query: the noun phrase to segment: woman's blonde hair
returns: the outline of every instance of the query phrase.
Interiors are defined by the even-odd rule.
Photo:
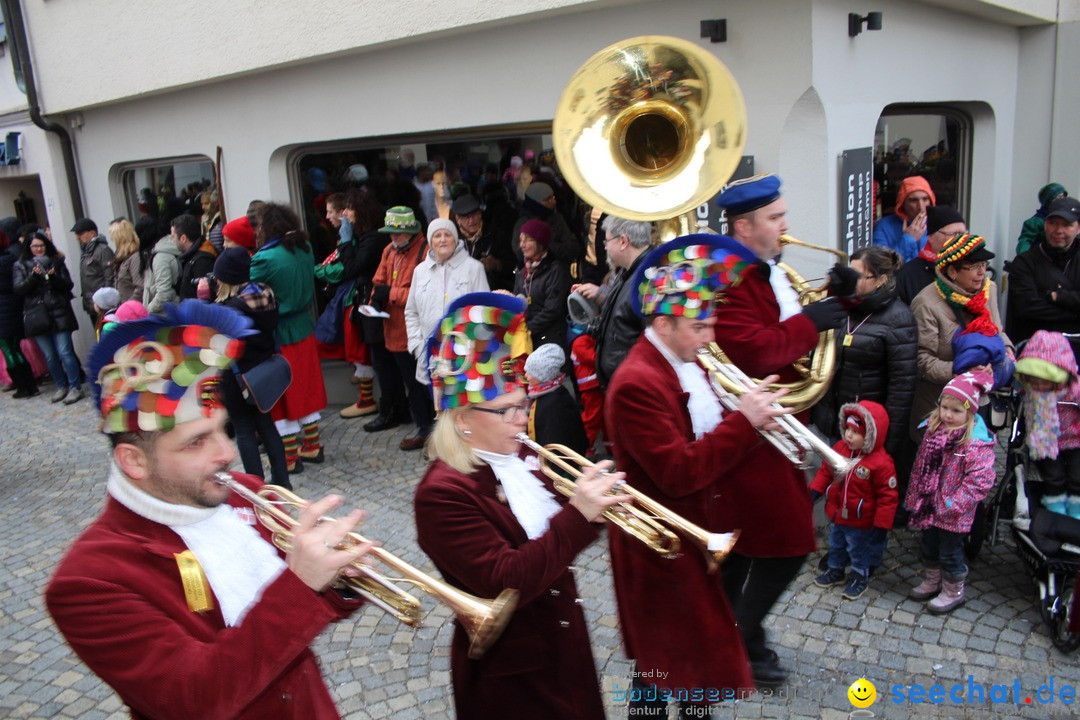
[[[115,261],[121,261],[138,252],[140,248],[140,241],[133,224],[125,218],[121,218],[110,224],[108,229],[109,237],[115,248]]]
[[[428,454],[433,458],[439,459],[462,474],[470,475],[483,464],[466,442],[464,437],[457,427],[456,420],[470,408],[464,407],[442,411],[437,418],[432,432],[428,440]]]
[[[940,417],[940,404],[944,394],[938,398],[938,403],[928,417],[927,423],[927,433],[935,432],[943,424]],[[963,434],[957,444],[960,445],[965,444],[971,440],[974,430],[976,413],[969,409],[967,412],[967,420]],[[959,402],[959,399],[953,398]]]
[[[221,303],[237,294],[243,286],[230,284],[217,280],[217,289],[216,302]]]

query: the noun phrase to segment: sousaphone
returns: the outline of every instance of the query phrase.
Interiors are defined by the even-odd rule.
[[[741,91],[728,69],[710,53],[683,39],[660,36],[642,36],[623,41],[597,52],[577,70],[562,94],[553,121],[554,149],[560,170],[580,199],[620,218],[643,221],[670,221],[660,234],[665,239],[695,231],[692,212],[719,192],[737,167],[745,144],[747,118]]]

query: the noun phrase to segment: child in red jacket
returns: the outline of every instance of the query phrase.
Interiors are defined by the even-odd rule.
[[[891,528],[898,503],[897,483],[894,463],[883,447],[889,423],[887,412],[881,404],[871,401],[862,401],[856,404],[843,404],[839,414],[843,439],[834,446],[834,451],[858,460],[843,477],[837,478],[828,464],[823,464],[811,484],[811,496],[814,501],[824,495],[826,513],[832,523],[829,539],[828,568],[813,581],[820,587],[829,587],[847,582],[842,594],[845,599],[855,600],[868,588],[870,568],[874,563],[875,545],[881,545],[884,534]],[[845,569],[850,562],[852,569],[851,576],[845,579]]]

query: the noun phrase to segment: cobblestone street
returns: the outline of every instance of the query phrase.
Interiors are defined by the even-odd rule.
[[[1066,656],[1054,649],[1039,614],[1034,587],[1016,555],[1008,532],[997,546],[984,548],[969,577],[970,601],[946,617],[928,615],[923,604],[905,599],[918,567],[916,534],[904,530],[893,532],[888,558],[861,600],[841,601],[839,588],[824,591],[812,585],[816,554],[768,620],[771,638],[793,680],[774,697],[759,696],[717,709],[710,717],[769,717],[846,718],[853,709],[846,694],[850,683],[863,676],[877,686],[878,700],[869,709],[879,718],[992,715],[1032,718],[1072,714],[1070,705],[1040,704],[1035,691],[1042,685],[1080,685],[1079,655]],[[60,637],[43,607],[41,592],[51,572],[75,536],[96,516],[103,501],[108,457],[106,440],[95,432],[97,420],[87,399],[71,407],[49,404],[50,384],[38,398],[16,401],[8,394],[0,395],[0,476],[6,517],[0,532],[2,579],[0,599],[0,716],[12,718],[120,718],[128,715],[116,695],[85,668]],[[414,632],[372,607],[325,632],[313,646],[344,718],[453,718],[449,672],[450,612],[417,591],[428,613],[424,626]],[[361,430],[365,419],[341,420],[336,412],[355,396],[342,363],[326,364],[330,404],[321,427],[327,462],[309,466],[292,480],[299,495],[313,499],[335,491],[370,513],[363,533],[424,571],[435,572],[416,545],[411,495],[425,467],[420,453],[399,452],[396,444],[413,429],[409,426],[371,435]],[[576,574],[589,622],[594,653],[612,718],[626,717],[615,691],[628,685],[631,668],[622,651],[605,542],[598,542],[579,557]],[[945,685],[970,683],[986,688],[982,704],[931,704],[893,703],[893,687]],[[1006,704],[990,704],[991,685],[1012,685],[1017,679],[1022,690],[1019,706],[1011,693]],[[679,588],[671,588],[671,612],[679,612]]]

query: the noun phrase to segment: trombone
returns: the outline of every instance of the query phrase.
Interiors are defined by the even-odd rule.
[[[775,416],[774,421],[780,426],[780,430],[759,430],[760,434],[801,470],[810,466],[810,454],[815,453],[832,468],[837,477],[842,477],[855,465],[855,460],[844,457],[835,451],[792,415]],[[739,407],[739,395],[755,387],[755,381],[735,365],[718,360],[719,347],[713,342],[707,347],[698,350],[698,361],[708,372],[711,387],[724,407],[730,411],[737,411]],[[781,403],[774,403],[774,407],[782,409]],[[728,391],[729,386],[736,387],[735,391]]]
[[[701,550],[704,556],[708,574],[714,573],[730,552],[740,534],[738,528],[730,533],[710,533],[680,516],[623,482],[613,491],[632,496],[635,504],[610,507],[602,514],[605,518],[645,544],[662,557],[670,559],[678,556],[681,545],[680,534]],[[596,465],[566,446],[558,444],[541,445],[532,440],[526,433],[519,433],[516,439],[540,457],[540,470],[552,480],[556,490],[568,498],[574,495],[577,481],[583,474],[583,470]]]
[[[470,638],[469,658],[477,659],[498,639],[517,606],[518,590],[504,589],[495,600],[481,599],[457,589],[417,569],[377,545],[367,553],[403,577],[396,582],[410,583],[447,605],[455,614]],[[218,483],[231,489],[253,505],[259,521],[271,532],[275,546],[287,553],[291,547],[294,529],[299,521],[282,507],[298,510],[307,505],[303,499],[280,486],[265,485],[256,492],[236,481],[229,472],[217,472],[214,477]],[[361,571],[361,577],[342,576],[335,585],[352,590],[409,627],[418,627],[422,622],[421,607],[417,599],[397,586],[393,581],[357,559],[351,566]],[[364,536],[350,532],[342,542],[343,549],[366,542]]]

